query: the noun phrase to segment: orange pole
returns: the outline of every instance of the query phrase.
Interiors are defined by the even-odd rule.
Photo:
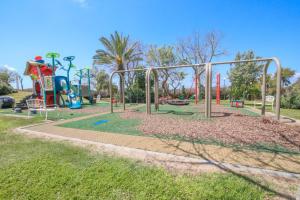
[[[198,102],[198,92],[197,88],[198,84],[198,78],[196,75],[194,80],[195,84],[195,90],[194,88],[195,96],[195,104],[199,103]]]
[[[218,73],[216,77],[217,81],[216,88],[216,104],[218,104],[219,106],[220,102],[220,73]]]
[[[199,83],[197,87],[198,93],[198,99],[199,103],[201,99],[202,102],[202,97],[200,100],[200,88],[202,88],[198,86],[200,85],[201,87],[201,81],[200,74],[198,78],[199,82],[198,80]]]

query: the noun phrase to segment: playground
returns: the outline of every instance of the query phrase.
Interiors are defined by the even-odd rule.
[[[196,174],[203,173],[218,173],[229,172],[261,187],[265,190],[282,197],[290,197],[291,190],[289,185],[295,186],[300,181],[300,124],[298,116],[298,109],[291,117],[289,110],[281,109],[282,92],[281,83],[282,77],[280,60],[276,57],[243,59],[228,61],[186,64],[138,67],[121,70],[113,70],[109,75],[104,71],[97,71],[95,66],[75,67],[75,56],[67,56],[60,60],[60,53],[50,52],[45,55],[47,61],[41,56],[36,56],[26,62],[24,76],[29,77],[32,83],[31,92],[22,92],[14,97],[2,97],[3,101],[16,102],[12,109],[0,109],[0,116],[11,118],[28,125],[14,128],[15,133],[41,139],[64,141],[98,152],[137,160],[167,169],[172,172],[179,172]],[[255,88],[248,89],[239,82],[235,88],[229,87],[221,86],[221,75],[219,70],[228,66],[249,66],[249,64],[258,68],[262,74],[257,78]],[[271,63],[276,68],[270,84],[270,77],[267,72]],[[265,185],[277,178],[283,179],[271,187]],[[251,98],[252,93],[256,93],[257,97]],[[283,183],[289,188],[280,188]],[[260,178],[267,182],[262,184]],[[35,123],[24,123],[24,120]],[[268,87],[272,82],[272,90]],[[186,90],[185,85],[191,85]],[[167,79],[162,78],[167,75]]]
[[[112,72],[109,79],[109,99],[97,101],[91,89],[91,83],[90,66],[77,70],[74,64],[75,56],[64,57],[65,65],[60,64],[58,53],[49,52],[46,56],[52,64],[45,62],[41,56],[37,56],[32,60],[27,62],[24,74],[31,77],[33,84],[33,94],[26,97],[25,101],[28,107],[27,112],[22,112],[22,108],[27,106],[19,102],[13,110],[15,116],[41,117],[46,116],[45,120],[62,121],[46,128],[51,132],[56,127],[96,131],[100,134],[104,132],[109,133],[148,137],[181,142],[214,145],[239,150],[244,149],[274,153],[300,154],[300,130],[298,122],[280,115],[280,107],[278,99],[280,99],[280,72],[276,78],[276,97],[266,95],[266,82],[267,70],[271,62],[275,63],[277,71],[281,71],[281,65],[278,58],[266,58],[187,65],[164,66],[153,68],[139,68],[127,70],[117,70]],[[216,99],[212,100],[213,67],[220,65],[251,63],[266,63],[259,66],[263,67],[262,96],[261,107],[244,105],[244,101],[236,99],[221,100],[220,73],[216,74],[215,87]],[[199,69],[198,74],[192,81],[194,88],[189,91],[190,100],[186,96],[176,97],[166,97],[159,93],[159,84],[158,73],[163,70],[173,70],[191,68]],[[129,85],[125,86],[130,76],[135,77],[134,82],[138,90],[145,93],[140,96],[134,96],[136,102],[132,102],[134,88]],[[74,83],[70,78],[72,70],[78,82]],[[274,109],[274,114],[265,115],[269,108]],[[56,74],[58,69],[66,73],[66,76]],[[201,84],[201,75],[205,77],[204,88]],[[114,75],[119,75],[119,85],[113,82],[117,80]],[[82,81],[85,77],[87,84],[83,88]],[[200,90],[202,86],[204,97],[200,97]],[[4,110],[1,114],[11,115],[8,111]],[[271,107],[267,102],[272,102]],[[290,126],[288,123],[296,124]]]
[[[18,97],[20,102],[13,110],[1,109],[0,114],[7,117],[21,117],[27,120],[32,120],[40,123],[14,128],[15,133],[27,135],[30,137],[63,141],[68,141],[75,145],[106,153],[132,159],[141,160],[152,165],[160,166],[172,171],[187,173],[194,173],[229,172],[262,184],[256,177],[262,177],[267,184],[271,182],[275,185],[268,189],[272,193],[283,196],[291,191],[291,187],[298,183],[300,168],[299,162],[300,152],[300,130],[299,121],[282,115],[278,121],[278,105],[268,105],[268,98],[256,107],[257,102],[246,102],[239,100],[221,100],[220,75],[217,74],[216,99],[212,99],[212,74],[210,66],[206,66],[206,85],[204,89],[204,97],[200,97],[197,87],[192,91],[194,95],[190,98],[183,97],[173,98],[160,95],[158,88],[159,83],[155,76],[156,72],[151,69],[138,69],[133,72],[146,74],[145,79],[144,95],[139,96],[133,101],[129,88],[122,85],[125,81],[119,85],[113,86],[113,76],[122,72],[117,71],[112,73],[110,79],[110,96],[97,101],[89,86],[82,87],[82,79],[89,74],[89,69],[77,70],[78,84],[70,81],[69,73],[74,67],[72,63],[74,57],[63,59],[69,62],[67,69],[54,59],[54,65],[46,64],[41,57],[36,57],[34,61],[27,61],[25,74],[30,75],[33,83],[33,93],[23,98]],[[65,76],[54,74],[52,68],[56,65],[60,66],[68,74]],[[198,86],[200,81],[194,80],[193,85]],[[281,178],[280,182],[274,183],[275,178]],[[48,57],[52,59],[55,54],[51,53]],[[282,184],[289,187],[279,188]],[[139,89],[144,86],[137,85]],[[121,75],[119,80],[123,80]],[[26,103],[22,105],[22,101]],[[28,108],[24,108],[26,104]]]
[[[0,47],[0,199],[30,199],[45,200],[56,199],[150,200],[300,200],[300,58],[300,1],[291,0],[283,1],[167,1],[107,1],[85,0],[39,1],[35,0],[21,1],[0,1],[1,30]]]
[[[247,148],[254,150],[274,152],[300,153],[298,145],[300,141],[299,132],[299,127],[279,123],[269,118],[260,118],[259,115],[250,109],[240,109],[232,108],[227,105],[221,105],[215,106],[212,112],[213,119],[209,120],[205,119],[204,114],[194,110],[200,110],[203,105],[191,105],[184,107],[179,107],[168,105],[161,106],[160,111],[150,116],[145,113],[145,105],[142,105],[138,108],[129,109],[124,112],[119,112],[111,114],[105,114],[98,117],[94,117],[59,125],[65,127],[103,132],[107,132],[154,137],[169,139],[174,139],[179,141],[194,142],[202,144],[211,144],[236,148],[236,149]],[[105,123],[96,124],[102,120]]]

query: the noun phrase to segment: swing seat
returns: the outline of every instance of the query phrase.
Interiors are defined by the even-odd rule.
[[[113,97],[111,101],[113,102],[110,102],[114,104],[117,103],[117,100],[114,98]]]
[[[170,105],[180,106],[189,105],[189,101],[187,100],[173,99],[174,100],[169,100],[166,102]]]
[[[242,108],[244,107],[244,101],[240,100],[232,100],[230,103],[230,105],[231,107]]]

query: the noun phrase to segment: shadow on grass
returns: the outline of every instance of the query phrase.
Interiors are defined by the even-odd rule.
[[[206,144],[214,144],[220,146],[219,148],[224,147],[229,147],[234,149],[234,151],[238,151],[246,158],[253,159],[257,161],[260,166],[271,167],[276,169],[274,170],[283,171],[299,174],[299,172],[290,170],[283,166],[278,165],[274,166],[271,162],[279,156],[299,166],[300,161],[292,157],[291,155],[299,155],[300,152],[287,149],[278,145],[271,146],[267,144],[248,144],[240,139],[240,143],[246,145],[229,145],[219,141],[215,140],[202,139],[189,137],[184,137],[180,135],[167,136],[165,135],[153,135],[168,146],[176,149],[176,151],[179,151],[189,155],[197,157],[207,161],[207,163],[211,164],[221,170],[230,173],[247,181],[248,182],[253,184],[270,193],[274,194],[279,197],[285,199],[295,199],[295,197],[288,193],[280,191],[279,189],[271,188],[269,185],[257,180],[258,179],[253,178],[252,174],[246,175],[242,173],[237,172],[229,168],[222,164],[222,161],[217,161],[214,155],[207,150]],[[255,155],[250,153],[246,150],[253,150],[271,153],[272,155],[268,162],[258,156],[253,156]],[[192,144],[192,149],[187,149],[182,147],[182,143],[186,142]],[[289,142],[298,147],[300,145],[286,138],[286,141]],[[183,164],[200,164],[198,163],[174,161],[175,162],[179,162]],[[224,155],[224,160],[228,155]],[[174,140],[177,141],[174,144]],[[238,162],[238,159],[234,160]]]

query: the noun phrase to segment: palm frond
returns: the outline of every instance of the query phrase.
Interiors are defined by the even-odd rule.
[[[108,51],[112,54],[115,54],[115,49],[113,45],[107,38],[103,37],[101,37],[100,40],[103,45],[107,50]]]
[[[114,66],[114,68],[118,70],[122,70],[126,64],[127,63],[134,62],[138,62],[143,59],[142,58],[142,52],[138,51],[138,43],[136,42],[129,46],[129,36],[124,36],[118,32],[116,30],[115,32],[111,34],[108,38],[104,37],[101,37],[100,40],[104,48],[96,51],[96,55],[93,57],[94,61],[94,64],[101,65],[105,65]]]

